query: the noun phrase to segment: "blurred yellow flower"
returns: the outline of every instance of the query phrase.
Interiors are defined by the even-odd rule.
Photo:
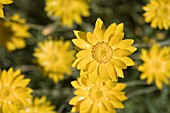
[[[50,40],[46,40],[48,41],[40,42],[38,44],[38,48],[35,49],[34,55],[37,59],[38,64],[42,67],[45,73],[45,75],[48,75],[56,84],[59,80],[63,80],[64,76],[64,74],[71,75],[72,71],[71,70],[71,65],[73,61],[75,58],[74,56],[75,52],[74,50],[70,50],[70,46],[72,44],[68,41],[65,41],[65,42],[61,40],[58,41],[54,40],[56,41]]]
[[[13,68],[10,68],[8,71],[4,70],[1,72],[0,73],[0,113],[18,113],[18,111],[21,107],[22,108],[28,104],[28,102],[27,100],[32,97],[30,93],[33,91],[31,89],[26,87],[30,81],[30,79],[24,79],[24,77],[25,76],[21,75],[21,70],[13,71]]]
[[[112,82],[109,80],[106,82],[99,78],[94,82],[90,81],[89,79],[84,77],[81,77],[76,81],[71,82],[72,86],[77,89],[76,90],[74,93],[76,96],[71,99],[69,103],[69,104],[73,105],[71,112],[90,113],[116,113],[115,107],[116,108],[124,108],[124,106],[121,101],[123,101],[127,99],[126,95],[125,97],[125,92],[121,92],[126,86],[125,84],[117,83]]]
[[[76,55],[77,59],[73,62],[73,67],[77,67],[77,69],[80,69],[84,71],[88,71],[89,73],[88,75],[94,79],[94,82],[98,75],[99,76],[104,80],[107,81],[109,78],[113,81],[117,81],[117,76],[124,78],[124,75],[122,69],[126,69],[128,65],[129,66],[134,65],[134,64],[133,60],[128,57],[127,56],[131,55],[136,49],[135,47],[131,46],[134,42],[134,40],[130,39],[128,39],[122,40],[124,36],[123,29],[123,24],[116,25],[115,23],[112,24],[106,29],[101,19],[97,19],[95,27],[93,33],[90,32],[86,33],[79,31],[74,31],[75,34],[77,38],[72,40],[76,47],[79,51]]]
[[[6,47],[8,51],[12,51],[18,49],[24,48],[26,45],[24,40],[25,38],[29,38],[30,37],[30,33],[28,31],[29,27],[27,25],[23,25],[25,24],[25,19],[20,19],[19,15],[17,14],[13,15],[10,19],[13,21],[10,21],[0,20],[0,39],[1,45]],[[11,22],[14,21],[16,22]]]
[[[159,45],[155,44],[155,46],[154,44],[149,52],[144,49],[142,49],[141,59],[145,62],[144,63],[138,67],[138,70],[142,72],[140,79],[147,79],[147,84],[151,84],[155,79],[156,85],[159,89],[162,89],[162,83],[169,84],[170,72],[170,47],[165,47],[161,48]]]
[[[145,21],[146,22],[148,23],[151,22],[151,27],[154,28],[158,27],[159,29],[163,29],[163,28],[167,30],[169,29],[170,25],[170,0],[150,0],[150,4],[149,2],[146,6],[143,7],[143,10],[147,12],[144,13]]]
[[[20,110],[19,113],[56,113],[54,110],[54,106],[50,105],[51,103],[48,101],[46,101],[46,97],[44,96],[39,99],[39,98],[32,99],[30,100],[30,104],[26,107],[25,108]]]
[[[4,16],[3,8],[3,4],[9,4],[13,3],[13,0],[0,0],[0,18],[3,18]]]
[[[87,0],[46,0],[46,4],[45,11],[47,12],[48,16],[56,17],[60,17],[60,19],[63,25],[70,27],[72,27],[74,21],[75,22],[78,24],[81,24],[82,23],[82,19],[81,16],[82,16],[86,17],[90,15],[89,10],[89,5]]]

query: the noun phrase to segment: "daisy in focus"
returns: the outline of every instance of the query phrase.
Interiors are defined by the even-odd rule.
[[[112,82],[109,80],[106,82],[99,78],[94,82],[93,82],[87,78],[83,77],[81,77],[76,81],[71,82],[72,86],[77,90],[74,93],[76,96],[71,99],[69,103],[71,105],[73,105],[71,112],[90,113],[116,113],[115,107],[116,108],[124,108],[124,106],[121,101],[123,101],[127,99],[126,95],[125,97],[125,92],[122,92],[122,91],[126,86],[125,84],[117,83]]]
[[[18,110],[24,107],[28,104],[28,101],[26,101],[32,97],[31,95],[32,89],[25,87],[29,84],[30,80],[31,79],[24,79],[24,76],[22,75],[20,70],[14,71],[13,68],[10,68],[8,71],[4,70],[1,72],[0,73],[0,113],[18,113]]]
[[[12,20],[12,21],[10,21],[0,20],[0,38],[1,46],[2,46],[6,47],[8,51],[12,51],[17,49],[21,49],[25,47],[26,46],[25,39],[30,37],[32,35],[28,32],[29,28],[27,25],[23,25],[27,22],[26,21],[25,19],[20,19],[19,15],[17,14],[14,15],[9,19]],[[14,21],[16,22],[11,22]]]
[[[59,17],[61,21],[62,24],[69,27],[73,27],[72,26],[75,21],[77,24],[81,24],[82,22],[82,17],[80,16],[88,17],[90,15],[89,10],[89,5],[87,0],[46,0],[46,4],[45,11],[47,12],[48,16],[53,17]]]
[[[170,49],[169,47],[165,47],[161,48],[159,45],[155,44],[156,45],[153,45],[150,51],[146,51],[145,49],[142,49],[141,59],[145,62],[144,63],[138,67],[138,70],[142,72],[140,79],[145,80],[143,79],[147,79],[147,84],[151,84],[155,79],[156,86],[160,89],[162,89],[163,85],[163,83],[168,84],[169,84],[170,72]]]
[[[56,113],[54,110],[54,106],[50,105],[51,103],[48,101],[46,101],[46,97],[44,96],[40,98],[30,99],[31,100],[29,105],[26,107],[20,110],[19,113]]]
[[[157,27],[162,30],[163,29],[164,29],[168,30],[170,26],[170,1],[168,0],[150,0],[150,4],[149,2],[146,6],[143,7],[144,12],[145,10],[144,16],[145,18],[145,22],[149,23],[150,21],[151,23],[151,27],[153,28],[157,28]]]
[[[13,3],[13,0],[0,0],[0,18],[3,18],[4,16],[3,7],[4,9],[3,5],[5,4],[9,4]]]
[[[93,33],[90,32],[86,33],[79,31],[74,31],[75,34],[77,38],[72,40],[76,47],[79,51],[76,55],[77,59],[73,62],[73,67],[76,67],[82,71],[89,72],[88,76],[92,78],[93,78],[94,82],[99,75],[103,80],[108,81],[106,80],[111,79],[113,81],[117,81],[117,77],[121,77],[124,78],[124,75],[122,69],[126,69],[128,65],[129,66],[135,65],[134,64],[133,60],[128,57],[130,55],[135,51],[136,51],[136,48],[131,45],[135,42],[131,39],[127,39],[123,40],[124,35],[123,30],[123,24],[116,25],[115,23],[112,24],[106,29],[101,19],[97,19],[95,27]]]
[[[50,78],[56,83],[60,80],[63,80],[65,74],[70,75],[72,74],[71,65],[75,58],[74,56],[75,52],[75,51],[70,49],[70,47],[71,43],[69,41],[65,41],[59,40],[60,41],[54,40],[46,40],[46,41],[38,43],[38,47],[35,50],[34,55],[36,58],[38,63],[43,69],[46,75]]]

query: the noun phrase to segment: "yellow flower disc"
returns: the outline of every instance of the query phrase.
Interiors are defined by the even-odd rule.
[[[22,108],[28,104],[28,101],[26,101],[32,97],[30,93],[32,92],[32,89],[26,87],[30,81],[30,79],[24,79],[24,76],[20,74],[21,72],[22,71],[18,70],[14,72],[12,67],[8,71],[4,70],[1,72],[0,73],[0,112],[3,113],[18,113],[18,111],[21,107]]]
[[[132,46],[134,40],[130,39],[127,39],[123,40],[124,35],[123,30],[123,24],[116,25],[115,23],[112,24],[106,29],[101,19],[97,19],[95,27],[93,33],[90,32],[86,33],[79,31],[74,31],[75,34],[77,38],[72,40],[76,47],[79,51],[76,55],[77,58],[73,64],[73,67],[77,67],[77,69],[80,69],[82,74],[82,71],[88,71],[88,76],[92,78],[95,82],[96,77],[99,76],[103,79],[107,81],[109,78],[113,81],[117,81],[117,77],[124,77],[122,69],[126,69],[128,65],[129,66],[135,65],[134,64],[133,60],[128,57],[130,55],[135,51],[136,51],[136,48]]]
[[[82,16],[86,17],[90,15],[89,10],[89,5],[87,0],[46,0],[46,4],[45,11],[47,12],[48,16],[56,17],[60,17],[60,19],[63,25],[70,27],[72,27],[73,23],[76,22],[77,24],[81,24],[82,23],[82,19],[81,16]]]
[[[127,86],[124,84],[112,82],[109,80],[105,82],[100,78],[93,82],[87,78],[83,77],[81,77],[76,81],[71,82],[72,86],[77,90],[74,93],[76,96],[71,99],[69,103],[69,104],[73,105],[71,112],[90,113],[116,113],[115,107],[116,108],[124,108],[124,106],[121,101],[123,101],[127,99],[126,95],[125,97],[125,92],[120,92]]]
[[[0,18],[3,18],[4,16],[3,8],[3,4],[9,4],[13,3],[13,0],[0,0]]]
[[[17,14],[13,15],[10,19],[15,22],[6,21],[4,20],[0,20],[0,40],[1,44],[0,46],[2,46],[6,47],[8,51],[12,51],[18,49],[24,48],[26,46],[24,38],[25,39],[30,37],[30,33],[28,31],[29,27],[27,25],[23,25],[25,24],[25,19],[20,19],[19,15]]]
[[[19,110],[19,113],[56,113],[54,110],[54,106],[50,105],[51,103],[48,101],[46,101],[46,97],[44,96],[40,98],[30,99],[30,104],[24,108]]]
[[[165,47],[161,48],[160,46],[155,44],[155,46],[154,44],[149,52],[144,49],[142,49],[141,59],[145,62],[144,63],[138,67],[138,70],[142,72],[141,76],[140,77],[142,80],[147,79],[147,83],[150,84],[155,80],[156,85],[159,89],[163,89],[162,88],[163,83],[168,84],[169,84],[170,72],[170,49],[169,47]]]
[[[46,40],[48,41],[40,42],[38,44],[38,48],[35,49],[34,55],[37,59],[38,64],[42,67],[45,73],[45,75],[49,76],[49,78],[51,78],[56,84],[59,80],[63,80],[64,78],[64,74],[71,75],[72,71],[71,70],[71,65],[75,57],[74,58],[75,51],[70,49],[70,47],[71,43],[69,41],[65,41],[65,42],[61,40],[57,41],[58,40]]]
[[[168,0],[150,0],[150,4],[149,2],[146,6],[143,7],[143,10],[147,12],[144,13],[145,21],[146,22],[148,23],[151,22],[151,27],[154,28],[158,27],[160,29],[164,29],[168,30],[170,26],[170,1]]]

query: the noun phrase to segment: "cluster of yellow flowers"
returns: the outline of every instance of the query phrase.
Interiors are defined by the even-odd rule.
[[[160,29],[164,29],[168,30],[170,26],[170,0],[150,0],[150,3],[143,7],[143,10],[147,12],[144,13],[145,20],[147,23],[151,22],[151,27],[154,28],[158,27]]]
[[[154,44],[149,52],[148,52],[144,49],[142,49],[141,59],[145,62],[144,63],[138,67],[138,70],[142,72],[143,72],[140,77],[143,81],[143,79],[147,79],[147,84],[151,84],[155,78],[156,86],[160,89],[162,89],[162,83],[169,84],[170,74],[170,47],[165,47],[161,48],[158,44]]]
[[[52,110],[54,110],[54,106],[50,106],[50,102],[46,102],[46,98],[44,97],[40,98],[42,99],[37,99],[33,100],[32,98],[33,98],[31,94],[33,90],[27,87],[30,81],[30,79],[24,79],[24,75],[21,75],[21,70],[14,71],[13,68],[10,68],[7,72],[6,70],[0,71],[0,112],[3,113],[41,113],[56,113]]]
[[[35,50],[34,55],[37,59],[38,64],[42,67],[44,72],[46,73],[44,74],[50,77],[56,84],[59,80],[63,80],[64,78],[64,74],[71,75],[72,73],[71,68],[70,68],[72,63],[75,58],[74,56],[75,52],[74,50],[70,50],[70,45],[72,44],[68,41],[63,42],[62,40],[57,41],[57,40],[54,41],[50,39],[51,40],[43,41],[45,42],[40,42],[39,41],[38,46]]]
[[[12,51],[18,49],[24,48],[26,45],[25,41],[23,40],[30,37],[32,35],[28,32],[29,28],[26,24],[25,26],[26,21],[25,19],[21,19],[19,15],[20,14],[16,14],[11,17],[10,18],[11,21],[4,20],[0,20],[0,40],[1,44],[0,46],[2,46],[6,47],[8,51]]]
[[[73,106],[71,112],[90,113],[116,113],[116,108],[124,108],[122,101],[126,100],[127,98],[122,90],[125,90],[126,85],[122,83],[118,83],[118,77],[124,78],[123,68],[124,70],[128,66],[132,66],[136,63],[128,57],[138,49],[131,45],[135,42],[131,39],[124,39],[123,24],[112,23],[107,29],[102,21],[99,17],[96,22],[93,32],[85,32],[74,30],[74,33],[77,38],[72,40],[78,52],[75,60],[75,51],[71,49],[71,42],[62,40],[53,40],[51,36],[50,39],[38,43],[38,45],[35,49],[33,55],[45,76],[47,76],[56,83],[64,79],[64,75],[72,75],[71,64],[79,70],[80,70],[80,76],[76,80],[71,82],[72,86],[76,89],[74,93],[76,96],[70,100],[69,104]],[[49,101],[47,101],[45,95],[41,98],[33,98],[31,94],[33,90],[27,87],[31,79],[24,79],[24,75],[21,75],[21,70],[14,71],[12,67],[8,71],[4,70],[0,72],[0,113],[54,113],[54,106],[51,106]],[[141,59],[145,62],[139,66],[138,70],[142,72],[140,79],[142,80],[147,79],[147,84],[151,84],[155,79],[155,83],[158,89],[162,89],[164,83],[169,85],[170,73],[170,47],[163,47],[161,48],[159,44],[154,44],[149,51],[142,49]],[[74,22],[78,24],[82,24],[82,16],[84,17],[91,16],[89,11],[90,7],[87,0],[46,0],[46,5],[45,10],[48,16],[55,19],[59,17],[61,23],[68,27],[72,27]],[[15,14],[9,18],[11,21],[4,20],[0,20],[0,38],[1,46],[6,47],[8,51],[12,51],[26,47],[25,39],[30,37],[32,35],[28,32],[29,28],[25,19],[21,19],[19,15]],[[147,23],[151,21],[151,27],[168,30],[170,26],[170,0],[151,0],[150,3],[143,7],[145,20]],[[12,0],[0,0],[0,17],[4,18],[3,5],[12,3]]]
[[[134,65],[134,61],[127,56],[132,54],[137,49],[131,45],[135,42],[131,39],[127,39],[123,40],[124,35],[123,30],[123,24],[116,25],[115,23],[111,24],[107,29],[101,19],[97,19],[93,33],[90,32],[86,33],[79,31],[74,31],[77,38],[72,40],[76,47],[79,52],[76,55],[77,59],[74,61],[73,66],[81,70],[80,76],[77,80],[72,82],[72,86],[77,90],[73,93],[78,96],[76,96],[70,100],[70,104],[73,105],[72,112],[76,112],[80,111],[80,113],[114,113],[116,112],[115,108],[124,108],[124,105],[120,102],[127,99],[124,92],[120,92],[127,86],[124,84],[117,83],[118,79],[117,77],[121,77],[124,78],[124,75],[122,69],[126,69],[128,65],[129,66]]]

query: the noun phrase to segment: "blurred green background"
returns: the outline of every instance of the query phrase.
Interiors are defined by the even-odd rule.
[[[131,57],[135,61],[136,65],[128,68],[127,70],[124,70],[125,75],[125,79],[119,78],[119,82],[123,82],[127,84],[125,91],[129,99],[124,102],[125,106],[125,109],[116,110],[119,113],[170,113],[170,86],[164,86],[162,91],[158,90],[154,85],[146,85],[146,81],[140,81],[140,73],[137,69],[138,65],[142,63],[139,56],[141,48],[145,48],[148,49],[153,42],[158,42],[162,45],[170,45],[170,33],[169,31],[154,29],[150,28],[150,24],[146,24],[144,20],[142,7],[147,4],[150,0],[89,0],[90,4],[90,10],[91,16],[89,17],[83,18],[83,23],[79,25],[74,24],[73,28],[69,28],[61,26],[58,21],[52,21],[46,14],[44,10],[45,4],[45,0],[14,0],[14,4],[6,5],[4,10],[7,17],[17,13],[27,20],[27,22],[30,27],[31,38],[26,40],[27,46],[26,48],[18,50],[12,52],[8,52],[5,48],[0,47],[0,69],[7,69],[14,66],[14,69],[21,69],[26,78],[31,78],[31,82],[28,86],[34,89],[33,95],[36,97],[40,97],[44,95],[51,101],[52,105],[56,105],[56,110],[59,113],[69,113],[72,106],[69,105],[68,102],[73,96],[73,89],[70,82],[76,79],[79,75],[79,71],[73,68],[73,76],[65,76],[65,79],[56,84],[54,84],[52,80],[46,77],[42,77],[42,74],[39,69],[38,65],[33,62],[34,58],[32,54],[39,41],[45,40],[49,37],[42,35],[42,31],[46,28],[51,27],[55,30],[49,34],[57,38],[58,37],[63,36],[65,40],[70,40],[74,38],[73,30],[88,31],[92,31],[94,27],[94,24],[97,18],[101,18],[107,26],[114,22],[118,24],[119,23],[124,23],[125,38],[131,38],[135,40],[135,45],[138,49]]]

